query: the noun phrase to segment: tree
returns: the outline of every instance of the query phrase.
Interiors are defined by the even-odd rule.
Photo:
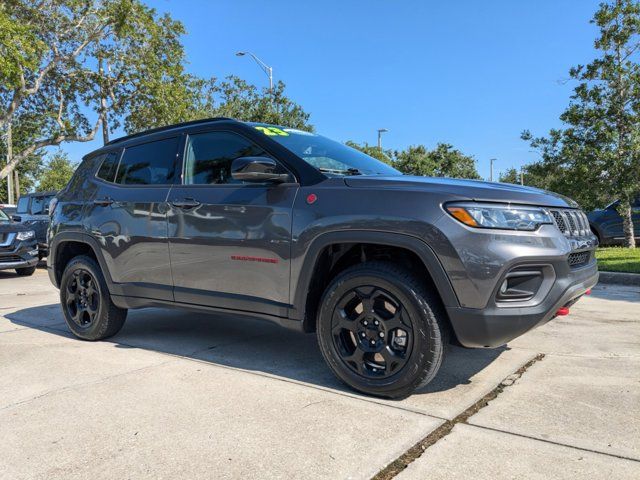
[[[391,165],[393,164],[393,155],[394,155],[392,150],[382,150],[375,146],[370,145],[366,142],[362,145],[350,140],[344,143],[348,146],[356,149],[378,160]]]
[[[109,132],[123,122],[128,129],[161,125],[187,119],[192,115],[191,107],[203,84],[183,72],[184,52],[178,38],[185,32],[183,26],[166,15],[161,16],[138,0],[52,0],[48,1],[4,0],[0,7],[0,132],[23,116],[42,119],[42,125],[37,137],[27,146],[15,150],[11,162],[0,169],[0,179],[4,179],[20,162],[42,148],[72,141],[81,142],[92,140],[102,126],[104,141],[108,140]]]
[[[239,120],[275,124],[308,131],[313,131],[313,127],[309,122],[310,114],[304,111],[302,107],[290,99],[285,94],[285,84],[280,81],[275,84],[272,95],[267,88],[261,90],[236,76],[230,76],[221,81],[213,79],[201,87],[207,91],[206,97],[200,99],[196,108],[199,116],[204,117],[220,116],[234,118]]]
[[[20,191],[15,193],[16,198],[32,189],[41,171],[44,160],[44,151],[38,150],[27,156],[18,164],[15,170],[18,174],[20,183]],[[12,129],[12,145],[14,149],[21,150],[30,145],[35,139],[40,127],[41,120],[36,118],[21,117],[15,120]],[[5,165],[7,156],[7,136],[3,136],[0,142],[0,169]],[[6,179],[0,183],[0,201],[8,198],[7,183]]]
[[[68,158],[67,154],[63,152],[55,152],[48,162],[40,178],[38,189],[42,191],[58,191],[65,187],[71,178],[77,165],[74,165]]]
[[[570,70],[570,77],[579,82],[575,88],[569,105],[560,118],[564,124],[564,128],[551,130],[548,137],[534,138],[527,130],[522,137],[541,153],[542,159],[534,168],[547,175],[550,183],[554,183],[561,188],[562,193],[575,196],[584,206],[607,199],[620,198],[618,210],[622,217],[625,242],[628,247],[635,247],[631,202],[640,190],[640,3],[632,0],[617,0],[601,4],[592,21],[600,30],[600,35],[595,42],[596,49],[600,51],[600,56],[586,66],[580,65]]]
[[[405,174],[414,175],[458,178],[477,179],[481,178],[477,171],[473,157],[467,156],[449,144],[439,143],[434,150],[428,150],[424,145],[412,146],[403,151],[396,151],[394,155],[395,159],[393,166]]]

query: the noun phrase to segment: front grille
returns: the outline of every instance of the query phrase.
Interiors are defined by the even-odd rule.
[[[7,256],[0,256],[0,263],[7,263],[20,262],[24,260],[19,256],[15,255],[9,255]]]
[[[552,210],[550,211],[557,227],[566,237],[583,237],[591,234],[588,220],[585,214],[579,210],[564,209],[560,210]]]
[[[577,268],[585,265],[589,262],[590,258],[590,252],[586,251],[584,252],[576,252],[569,254],[568,259],[568,263],[571,268]]]

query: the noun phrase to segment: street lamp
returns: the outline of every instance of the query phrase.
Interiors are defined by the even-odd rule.
[[[251,52],[245,51],[240,51],[235,54],[240,57],[247,55],[251,56],[254,60],[269,78],[269,90],[273,102],[273,71],[272,67],[268,66],[255,55]]]
[[[497,159],[494,158],[490,159],[490,182],[493,182],[493,167],[494,163],[496,160]]]
[[[381,141],[382,133],[384,133],[388,132],[388,130],[384,128],[382,128],[377,130],[378,138],[377,136],[378,148],[381,152],[382,150],[382,143]]]

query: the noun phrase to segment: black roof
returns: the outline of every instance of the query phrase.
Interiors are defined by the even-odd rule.
[[[201,119],[174,124],[155,128],[146,130],[112,140],[104,146],[108,146],[123,142],[135,138],[144,136],[155,133],[171,130],[194,125],[203,124],[220,121],[239,121],[231,118],[221,117],[213,117],[211,118]]]

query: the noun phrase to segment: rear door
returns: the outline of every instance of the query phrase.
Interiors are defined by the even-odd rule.
[[[121,153],[109,153],[98,170],[96,182],[98,187],[88,208],[86,217],[90,223],[89,231],[99,242],[104,258],[118,294],[130,296],[166,300],[173,300],[171,273],[167,234],[167,198],[175,173],[178,147],[181,137],[177,136],[125,147]]]
[[[168,223],[175,301],[181,302],[286,316],[289,302],[289,281],[292,210],[298,183],[274,184],[252,184],[235,181],[231,176],[231,164],[234,159],[243,156],[268,156],[264,149],[235,131],[212,129],[189,134],[186,138],[183,158],[182,183],[170,189]]]

